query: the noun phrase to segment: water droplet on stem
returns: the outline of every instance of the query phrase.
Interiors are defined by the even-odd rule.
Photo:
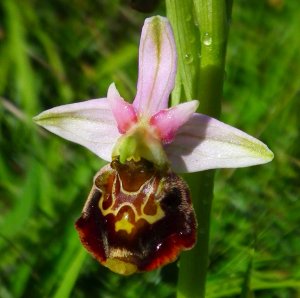
[[[192,20],[192,16],[190,15],[188,15],[185,20],[188,22],[190,22]]]
[[[202,37],[202,40],[203,44],[207,46],[211,45],[212,41],[212,39],[211,35],[207,32],[206,31]]]
[[[191,54],[187,53],[187,55],[186,53],[184,57],[185,63],[189,64],[193,62],[193,56]]]

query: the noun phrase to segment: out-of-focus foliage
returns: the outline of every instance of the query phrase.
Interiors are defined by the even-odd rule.
[[[140,31],[144,18],[151,14],[143,14],[132,9],[129,1],[65,1],[5,0],[0,2],[0,224],[0,298],[19,297],[173,297],[176,283],[176,263],[159,271],[137,275],[129,278],[117,276],[99,265],[83,250],[73,225],[80,212],[90,188],[93,175],[104,163],[85,149],[51,135],[33,124],[31,117],[47,108],[66,103],[104,96],[110,82],[115,81],[123,96],[128,99],[133,98],[137,73],[137,54]],[[222,120],[262,139],[275,153],[275,160],[267,165],[244,169],[218,171],[216,183],[211,236],[211,259],[207,291],[207,297],[276,297],[298,297],[300,293],[300,240],[299,236],[300,214],[299,129],[300,46],[299,31],[300,7],[298,0],[244,0],[234,2],[233,16],[228,48]],[[165,14],[163,1],[152,14]]]

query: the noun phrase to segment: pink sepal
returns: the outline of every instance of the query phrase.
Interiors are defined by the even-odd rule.
[[[132,106],[134,106],[139,115],[150,116],[159,111],[168,107],[168,102],[169,96],[174,87],[176,73],[177,59],[175,43],[171,25],[165,17],[156,16],[146,19],[142,31],[139,50],[139,68],[137,89],[137,93]]]

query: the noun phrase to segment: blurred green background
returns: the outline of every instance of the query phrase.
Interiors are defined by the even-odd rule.
[[[130,0],[74,1],[1,0],[0,5],[0,297],[53,297],[57,298],[78,297],[174,297],[177,274],[176,263],[154,272],[123,277],[110,272],[91,258],[82,248],[74,227],[91,186],[93,176],[104,163],[85,149],[52,135],[32,123],[31,117],[50,107],[86,99],[104,96],[110,83],[115,81],[124,98],[134,98],[137,76],[137,59],[140,30],[145,17],[156,14],[166,15],[163,0],[149,13],[142,13],[130,7]],[[234,3],[227,55],[222,120],[259,138],[275,152],[275,160],[267,165],[235,170],[221,170],[217,172],[211,234],[210,263],[206,297],[300,297],[300,142],[299,138],[300,124],[300,40],[299,36],[300,4],[298,0],[241,0]]]

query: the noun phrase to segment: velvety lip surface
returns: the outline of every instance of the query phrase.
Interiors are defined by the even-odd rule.
[[[172,172],[161,172],[157,170],[148,162],[144,160],[138,162],[131,161],[121,165],[118,161],[113,161],[110,167],[96,175],[95,182],[82,214],[75,224],[83,244],[92,255],[102,264],[119,273],[128,275],[135,272],[152,270],[175,260],[182,250],[191,248],[195,244],[196,238],[196,221],[193,208],[191,204],[190,195],[187,185],[181,178]]]

